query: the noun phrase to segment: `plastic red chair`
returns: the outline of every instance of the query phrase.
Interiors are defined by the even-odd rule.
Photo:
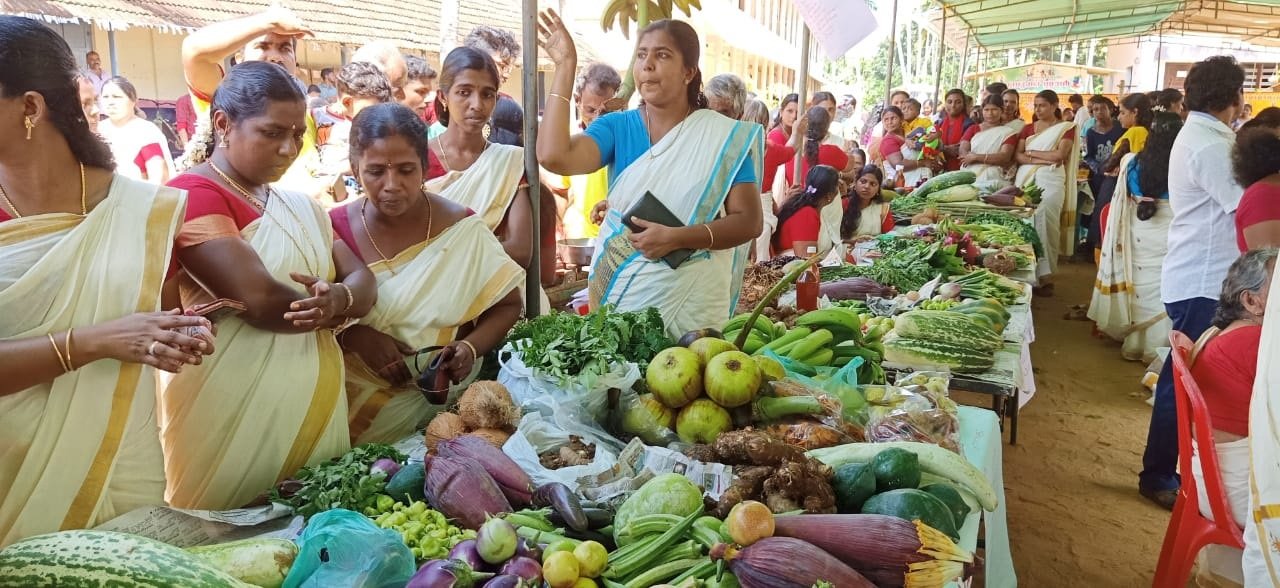
[[[1181,484],[1164,540],[1153,584],[1154,588],[1184,587],[1190,576],[1196,556],[1203,547],[1214,543],[1243,549],[1243,531],[1235,522],[1225,492],[1211,430],[1210,418],[1201,393],[1189,370],[1188,357],[1193,347],[1192,341],[1179,331],[1173,331],[1170,335],[1176,397]],[[1197,442],[1204,479],[1198,482],[1192,474],[1192,438]],[[1203,481],[1213,520],[1201,515],[1197,485]]]

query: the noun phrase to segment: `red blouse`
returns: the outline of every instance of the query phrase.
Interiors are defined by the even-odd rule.
[[[1280,220],[1280,185],[1268,182],[1259,181],[1254,183],[1245,190],[1235,212],[1235,222],[1238,248],[1242,253],[1248,250],[1243,230],[1257,224],[1268,221]]]
[[[779,252],[791,249],[796,241],[817,241],[821,228],[821,217],[818,209],[810,206],[804,206],[780,225],[774,236],[773,242],[774,250]]]
[[[1256,371],[1262,326],[1248,325],[1219,334],[1207,343],[1197,357],[1191,369],[1191,373],[1201,391],[1213,425],[1215,429],[1242,436],[1247,436],[1250,403]]]
[[[795,148],[784,144],[770,142],[766,142],[766,149],[764,159],[764,172],[762,189],[765,193],[771,191],[778,167],[784,164],[788,161],[793,160],[795,156]]]
[[[819,147],[818,158],[819,165],[827,165],[833,167],[838,171],[842,171],[849,165],[849,157],[842,149],[836,146],[827,144],[824,144]],[[795,179],[794,168],[795,162],[793,158],[785,163],[785,176],[788,182],[794,185],[798,181]],[[803,176],[807,174],[809,168],[807,161],[803,161],[801,171],[801,181],[803,181]]]

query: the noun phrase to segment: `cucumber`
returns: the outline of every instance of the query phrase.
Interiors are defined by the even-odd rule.
[[[907,441],[876,443],[851,443],[808,451],[807,455],[835,468],[850,462],[868,463],[879,453],[893,448],[906,449],[916,454],[922,472],[942,477],[955,483],[961,488],[971,493],[985,511],[994,511],[998,505],[998,497],[987,478],[961,455],[933,444]]]
[[[191,547],[186,550],[215,567],[240,580],[253,585],[265,588],[278,588],[283,585],[285,579],[297,556],[298,546],[291,541],[280,539],[248,539],[206,546]]]
[[[911,195],[921,197],[928,196],[933,193],[944,189],[959,185],[974,184],[978,178],[974,172],[966,170],[960,170],[940,174],[926,181],[914,190]]]
[[[959,537],[952,512],[943,502],[933,495],[915,488],[902,488],[874,495],[864,503],[861,513],[893,516],[910,521],[918,520],[958,541]]]

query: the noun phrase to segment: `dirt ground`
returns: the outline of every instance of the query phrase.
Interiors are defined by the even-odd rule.
[[[1042,588],[1077,586],[1104,587],[1149,587],[1170,514],[1139,496],[1136,485],[1151,411],[1139,380],[1146,366],[1121,359],[1118,344],[1092,337],[1090,322],[1063,320],[1070,305],[1088,304],[1095,268],[1087,264],[1060,264],[1055,297],[1036,299],[1032,305],[1037,339],[1031,348],[1036,374],[1037,392],[1020,414],[1018,445],[1005,445],[1004,466],[1010,540],[1019,586]]]

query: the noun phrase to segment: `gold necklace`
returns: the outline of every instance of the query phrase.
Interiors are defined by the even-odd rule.
[[[288,229],[266,209],[266,203],[251,194],[248,190],[232,179],[215,164],[210,160],[208,164],[226,184],[237,191],[266,218],[276,224],[289,239],[299,253],[310,275],[320,277],[307,255],[306,251]],[[285,209],[296,222],[300,230],[304,225],[301,220],[286,204]],[[273,190],[269,184],[266,188],[268,197],[272,195]]]
[[[81,210],[80,215],[83,216],[87,215],[87,187],[85,171],[85,167],[83,163],[79,163],[81,186]],[[0,196],[15,215],[14,218],[23,218],[23,216],[9,198],[2,185],[0,185]]]
[[[446,172],[450,172],[454,171],[448,162],[446,150],[442,138],[437,138],[437,145],[440,156],[440,160],[446,171]],[[486,138],[485,144],[481,151],[482,155],[491,144]]]
[[[671,145],[666,149],[658,153],[654,153],[654,144],[650,130],[649,113],[649,107],[646,105],[644,109],[644,121],[647,135],[650,141],[650,149],[648,150],[649,158],[652,160],[663,154],[671,149]],[[680,135],[684,124],[691,112],[687,110],[686,114],[676,126],[676,134],[673,140],[673,145]]]
[[[391,258],[382,251],[374,239],[371,231],[365,217],[365,210],[370,198],[366,197],[362,203],[360,210],[360,218],[368,240],[382,260],[388,262],[388,268],[392,275],[396,275],[394,268],[391,268],[389,263]],[[427,225],[426,240],[430,240],[431,236],[433,217],[430,201],[425,192],[422,193],[427,206]]]

